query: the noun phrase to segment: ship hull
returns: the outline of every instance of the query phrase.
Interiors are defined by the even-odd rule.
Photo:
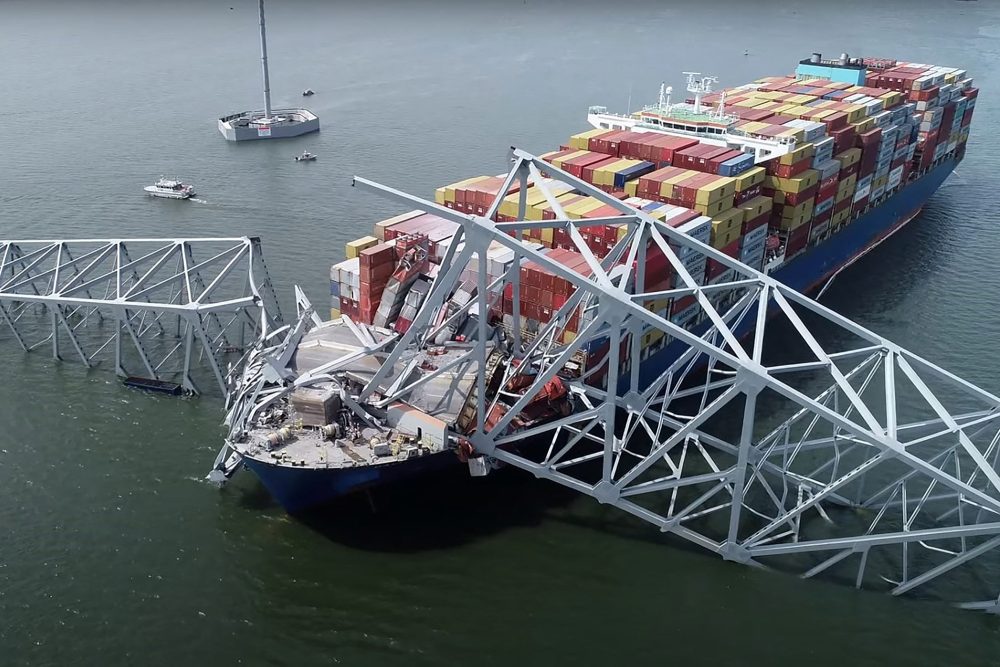
[[[818,288],[838,270],[852,262],[914,218],[929,199],[951,173],[956,163],[950,160],[940,164],[819,245],[808,249],[774,271],[772,277],[799,291],[807,293]],[[288,511],[294,513],[327,503],[343,495],[397,481],[455,464],[459,461],[453,452],[446,451],[395,464],[339,469],[293,468],[247,458],[245,463],[258,477],[274,498]],[[686,348],[681,342],[667,346],[643,362],[640,368],[640,384],[647,384],[660,375]],[[752,323],[748,321],[737,333],[745,335]]]

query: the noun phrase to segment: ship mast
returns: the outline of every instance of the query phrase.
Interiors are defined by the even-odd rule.
[[[270,119],[272,114],[269,84],[269,75],[267,59],[266,38],[264,7],[264,0],[259,0],[260,48],[261,46],[261,56],[263,79],[264,105],[264,119]]]

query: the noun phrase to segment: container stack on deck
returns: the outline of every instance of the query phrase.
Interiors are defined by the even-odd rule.
[[[760,78],[753,83],[704,96],[701,101],[709,109],[725,101],[725,113],[739,117],[734,130],[744,135],[789,143],[793,147],[784,155],[756,164],[752,154],[686,137],[647,131],[594,129],[571,136],[559,149],[541,156],[544,161],[754,268],[785,261],[828,239],[949,154],[962,159],[978,92],[962,70],[883,59],[863,59],[863,67],[845,70],[847,82],[814,76],[817,68],[803,60],[794,76]],[[331,267],[331,318],[346,315],[365,324],[396,317],[405,321],[394,328],[404,331],[426,293],[427,281],[416,281],[411,269],[405,286],[392,283],[405,270],[404,251],[416,244],[427,251],[427,263],[416,272],[434,276],[458,225],[421,211],[414,211],[377,223],[373,234],[347,244],[346,260]],[[521,260],[517,309],[528,334],[546,323],[573,294],[573,286],[534,263]],[[484,216],[502,187],[504,176],[478,176],[436,189],[435,202],[456,211]],[[520,233],[522,240],[586,277],[590,269],[565,229],[531,229]],[[609,218],[620,214],[617,209],[547,177],[546,184],[568,219]],[[679,285],[676,272],[654,243],[646,249],[645,291],[666,290]],[[732,281],[734,272],[696,252],[684,250],[679,257],[687,272],[700,284]],[[603,259],[627,232],[626,225],[603,224],[579,227],[583,240],[595,255]],[[702,319],[692,297],[650,301],[645,306],[690,329]],[[538,186],[528,183],[524,219],[535,221],[557,219],[556,210]],[[508,273],[515,258],[512,251],[496,243],[485,258],[490,282]],[[511,284],[492,290],[493,315],[512,327],[515,303]],[[586,367],[599,368],[588,381],[600,384],[608,369],[599,367],[608,350],[607,338],[588,343]],[[504,197],[492,218],[498,222],[516,221],[521,194],[516,183]],[[640,344],[643,360],[670,341],[658,331],[643,331]],[[586,314],[581,306],[568,318],[562,340],[571,341],[586,324]],[[463,293],[475,294],[477,257],[462,276]],[[387,288],[393,297],[377,319]],[[718,290],[711,298],[718,304],[730,295]],[[407,288],[419,292],[408,298]]]

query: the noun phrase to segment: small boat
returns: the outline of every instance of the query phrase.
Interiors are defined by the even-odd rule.
[[[295,161],[316,161],[317,156],[307,151],[303,151],[301,155],[294,157]]]
[[[302,95],[307,97],[310,96],[314,95],[314,91],[311,89],[307,89],[303,91]]]
[[[185,184],[178,180],[166,179],[162,177],[153,185],[143,188],[150,196],[166,198],[181,199],[187,199],[195,195],[195,191],[192,185]]]

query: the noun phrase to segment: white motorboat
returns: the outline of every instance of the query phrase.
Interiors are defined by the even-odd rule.
[[[317,156],[307,151],[303,151],[301,155],[294,157],[295,161],[316,161]]]
[[[178,180],[167,179],[161,177],[155,184],[144,188],[145,192],[151,196],[157,197],[177,199],[188,199],[196,194],[192,185],[185,184]]]

